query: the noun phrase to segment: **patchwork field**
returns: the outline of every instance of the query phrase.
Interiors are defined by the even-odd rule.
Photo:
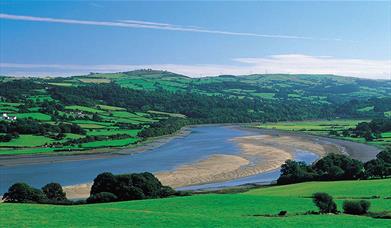
[[[24,226],[37,227],[69,227],[78,226],[123,227],[127,226],[148,227],[230,227],[344,227],[388,227],[391,220],[381,219],[376,219],[364,216],[355,216],[342,214],[338,215],[302,215],[305,211],[317,210],[309,196],[315,192],[327,192],[334,196],[340,210],[343,199],[377,196],[377,199],[370,199],[372,205],[370,211],[375,212],[386,211],[391,212],[391,205],[390,200],[384,198],[390,196],[391,179],[386,180],[327,182],[321,183],[317,182],[256,189],[240,194],[208,194],[152,200],[147,200],[76,206],[62,206],[23,204],[0,204],[0,215],[3,219],[2,224],[6,227]],[[266,214],[275,215],[282,210],[288,211],[288,215],[284,217],[253,216]]]
[[[66,133],[62,139],[58,139],[43,135],[22,134],[8,142],[0,142],[0,155],[21,154],[51,153],[57,151],[68,151],[87,150],[106,147],[125,147],[140,141],[138,134],[143,128],[147,128],[150,124],[176,114],[153,111],[147,112],[127,112],[125,108],[105,105],[98,105],[91,107],[76,105],[71,106],[65,106],[64,110],[59,112],[59,115],[70,119],[65,121],[65,123],[71,124],[76,124],[86,131],[86,135]],[[40,112],[43,100],[54,101],[49,95],[38,95],[30,98],[37,106],[27,108],[31,112],[21,113],[20,111],[22,103],[18,103],[0,102],[0,111],[4,111],[11,117],[15,116],[19,119],[31,119],[54,126],[56,123],[51,115]],[[81,140],[86,137],[101,137],[97,140],[87,142],[71,143],[74,145],[60,145],[72,140]],[[120,124],[134,124],[123,128],[119,127]],[[91,120],[94,114],[97,119]],[[120,134],[122,138],[115,138]],[[178,116],[184,117],[178,114]]]

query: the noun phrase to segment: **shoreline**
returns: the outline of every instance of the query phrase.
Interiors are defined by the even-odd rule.
[[[116,157],[124,155],[130,155],[143,152],[157,148],[169,142],[174,139],[178,138],[185,137],[191,133],[191,126],[185,126],[173,134],[150,138],[137,144],[133,144],[127,147],[121,148],[106,148],[98,149],[87,151],[83,151],[79,153],[75,153],[73,152],[69,153],[65,152],[54,153],[31,154],[25,155],[0,155],[0,167],[9,166],[29,165],[51,163],[56,163],[72,161],[90,160],[110,158]],[[96,152],[101,151],[103,152]]]
[[[303,140],[297,143],[299,139],[295,137],[278,137],[267,135],[252,135],[248,136],[242,136],[231,139],[240,147],[240,153],[236,155],[218,154],[214,154],[195,162],[181,165],[172,170],[153,173],[163,184],[176,188],[192,186],[211,183],[221,182],[233,180],[260,174],[278,169],[288,159],[293,159],[298,150],[311,152],[316,154],[320,157],[327,153],[327,149],[321,145],[307,140]],[[84,198],[88,197],[92,183],[81,184],[63,187],[69,198]]]
[[[247,177],[263,173],[280,168],[281,164],[288,159],[292,159],[293,155],[297,149],[314,153],[321,157],[327,153],[334,152],[346,153],[352,156],[357,156],[363,160],[376,155],[377,151],[372,146],[341,140],[295,132],[288,132],[271,129],[267,129],[251,128],[236,124],[213,124],[213,126],[222,126],[252,132],[253,134],[231,138],[238,146],[241,152],[236,156],[224,154],[216,153],[197,161],[191,163],[179,165],[172,170],[159,172],[155,173],[164,185],[169,185],[175,188],[179,187],[221,182]],[[147,151],[165,144],[176,138],[185,137],[192,132],[192,126],[186,126],[174,134],[160,137],[145,141],[145,144],[135,148],[125,149],[114,152],[83,155],[55,156],[50,156],[48,160],[43,160],[38,159],[31,163],[30,158],[23,158],[28,164],[38,164],[48,162],[52,163],[79,160],[109,158],[115,156],[127,155]],[[88,197],[90,188],[92,183],[82,183],[80,184],[64,186],[69,198],[83,198]],[[198,126],[212,126],[210,125],[195,125]],[[360,150],[365,147],[368,150]],[[69,159],[64,160],[65,156]],[[368,155],[369,151],[373,151]]]
[[[104,148],[94,149],[86,151],[74,152],[38,153],[40,154],[10,155],[0,155],[0,166],[10,166],[27,165],[62,162],[110,158],[123,155],[129,155],[147,151],[161,146],[176,138],[184,137],[191,133],[191,129],[194,127],[209,126],[225,126],[258,133],[276,135],[283,135],[302,136],[300,137],[324,141],[341,147],[341,149],[346,150],[346,154],[358,160],[367,161],[375,158],[375,155],[367,153],[373,148],[377,148],[377,153],[381,151],[381,149],[372,145],[331,137],[323,136],[295,131],[290,131],[275,129],[260,128],[254,127],[254,123],[222,123],[220,124],[208,124],[188,125],[183,127],[175,133],[151,138],[136,144],[132,144],[126,147],[114,148]],[[361,154],[357,148],[356,144],[365,149]]]

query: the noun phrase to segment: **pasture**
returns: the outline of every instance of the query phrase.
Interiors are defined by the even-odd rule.
[[[362,137],[341,136],[343,130],[351,128],[355,128],[358,123],[363,122],[370,122],[370,120],[364,119],[336,119],[334,120],[325,120],[303,121],[280,122],[274,123],[264,123],[257,126],[257,127],[261,128],[282,130],[287,131],[296,131],[325,136],[330,136],[330,132],[334,131],[340,134],[340,136],[332,136],[346,140],[362,143],[366,143],[381,147],[383,147],[387,145],[391,145],[391,133],[387,132],[381,134],[382,137],[368,142]]]
[[[23,226],[42,227],[69,227],[78,226],[123,227],[127,226],[150,227],[285,227],[388,227],[391,220],[373,218],[365,216],[355,216],[342,214],[338,215],[303,215],[304,211],[317,210],[310,198],[303,197],[319,191],[328,192],[335,197],[338,206],[341,211],[342,198],[347,199],[359,196],[366,197],[376,195],[381,198],[370,200],[372,204],[370,211],[376,212],[385,211],[391,212],[391,205],[385,197],[389,197],[391,193],[387,190],[391,185],[391,180],[364,181],[325,182],[321,184],[317,182],[255,189],[241,194],[204,194],[185,197],[179,197],[112,203],[72,206],[37,205],[31,204],[0,204],[0,216],[4,218],[3,225],[7,227]],[[282,210],[288,211],[287,217],[272,217],[258,216],[265,214],[275,215]]]
[[[258,125],[258,127],[262,128],[282,130],[293,131],[299,131],[317,133],[322,133],[326,134],[332,130],[339,131],[350,128],[354,127],[360,122],[369,121],[371,120],[361,119],[357,120],[353,119],[337,119],[335,120],[325,120],[303,121],[280,122],[276,123],[267,123]]]
[[[82,150],[107,147],[124,147],[137,142],[141,139],[136,136],[142,130],[142,126],[146,126],[150,123],[160,120],[151,116],[156,114],[152,113],[134,112],[128,112],[123,108],[105,105],[97,105],[94,107],[75,105],[65,106],[65,110],[59,112],[59,115],[71,117],[76,120],[68,120],[67,124],[71,123],[76,124],[86,131],[86,135],[74,134],[67,133],[63,139],[52,139],[46,136],[21,134],[18,138],[13,139],[8,142],[0,142],[0,155],[20,154],[52,153],[56,151],[78,150]],[[15,116],[20,119],[31,118],[43,123],[47,123],[52,125],[56,125],[56,121],[51,121],[51,115],[39,113],[40,107],[32,107],[28,109],[34,112],[24,113],[20,113],[12,114],[18,111],[18,107],[21,103],[12,103],[0,102],[0,110],[10,110],[10,116]],[[77,140],[89,136],[112,136],[118,134],[124,134],[129,136],[129,138],[119,139],[108,139],[89,142],[79,143],[72,145],[61,146],[61,143],[65,143],[70,140]],[[121,129],[115,124],[138,124],[143,125],[138,129]],[[46,98],[51,98],[46,95],[38,95],[30,98],[36,101],[41,101]],[[90,119],[95,112],[100,119],[94,121]],[[53,148],[50,144],[56,144]]]

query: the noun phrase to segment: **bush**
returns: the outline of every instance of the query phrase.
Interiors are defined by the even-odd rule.
[[[319,192],[314,194],[313,195],[313,201],[315,204],[319,209],[321,213],[337,213],[337,206],[335,202],[333,200],[332,196],[326,193]]]
[[[162,198],[168,197],[172,196],[176,194],[176,191],[170,187],[168,186],[164,186],[160,189],[159,194],[159,196]]]
[[[355,201],[347,201],[349,200],[345,201],[344,200],[343,205],[344,213],[348,214],[359,215],[366,214],[368,211],[370,206],[370,202],[365,200]]]
[[[287,211],[283,210],[284,211],[280,211],[278,214],[278,216],[286,216],[287,215]]]
[[[40,190],[32,187],[25,183],[17,183],[13,185],[12,185],[7,192],[3,195],[3,199],[5,202],[22,203],[33,203],[33,202],[37,203],[46,201],[47,199],[46,195]]]
[[[192,192],[190,191],[176,191],[175,196],[181,196],[179,197],[186,196],[192,196]]]
[[[66,194],[63,190],[61,185],[57,183],[49,183],[42,188],[43,193],[47,196],[48,199],[56,201],[65,201],[66,199]]]
[[[87,203],[101,203],[112,202],[117,201],[118,197],[112,193],[108,192],[102,192],[95,194],[90,196],[87,200],[86,199]]]

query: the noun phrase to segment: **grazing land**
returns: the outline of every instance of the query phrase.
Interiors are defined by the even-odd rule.
[[[336,120],[325,120],[303,121],[280,122],[274,123],[266,123],[258,125],[257,127],[261,128],[282,130],[287,131],[293,131],[326,136],[339,138],[341,139],[353,141],[361,143],[366,143],[377,146],[383,147],[391,144],[391,132],[385,132],[381,133],[381,137],[368,141],[364,137],[360,136],[356,137],[352,137],[351,135],[343,136],[343,131],[355,128],[359,123],[364,122],[371,122],[367,119],[338,119]]]
[[[272,74],[237,76],[223,75],[215,77],[193,78],[165,71],[145,70],[136,70],[128,72],[92,74],[65,78],[34,78],[18,79],[11,77],[4,77],[0,84],[0,113],[5,126],[1,128],[2,139],[0,143],[0,155],[51,153],[69,151],[73,153],[84,152],[99,148],[122,148],[145,140],[149,138],[173,133],[185,125],[211,123],[219,123],[278,122],[274,124],[263,124],[262,127],[307,132],[326,135],[331,131],[339,132],[355,126],[360,121],[389,116],[391,109],[391,81],[350,78],[332,75],[300,75]],[[34,131],[11,128],[13,122],[17,122],[30,119],[27,125],[37,125]],[[371,144],[386,145],[390,143],[389,132],[383,132],[382,137],[372,141]],[[332,119],[328,121],[282,122],[283,121],[298,121],[307,119]],[[345,136],[342,138],[362,142],[366,141],[361,137],[351,137]]]
[[[385,219],[377,219],[365,216],[341,215],[303,215],[304,212],[317,209],[309,196],[315,192],[327,192],[335,198],[339,210],[342,210],[342,201],[346,199],[368,198],[371,203],[370,211],[391,213],[391,205],[385,197],[390,197],[389,187],[391,183],[390,179],[385,180],[351,181],[327,182],[314,182],[255,189],[239,194],[204,194],[185,197],[180,197],[112,203],[72,206],[37,205],[31,204],[0,204],[0,215],[3,219],[2,224],[7,227],[22,226],[44,227],[95,226],[111,226],[171,227],[196,226],[226,226],[249,227],[260,226],[273,227],[277,226],[304,227],[334,226],[349,227],[388,227],[391,221]],[[259,215],[277,215],[282,209],[288,212],[287,216],[279,217],[255,216]],[[377,197],[371,199],[372,195]]]

